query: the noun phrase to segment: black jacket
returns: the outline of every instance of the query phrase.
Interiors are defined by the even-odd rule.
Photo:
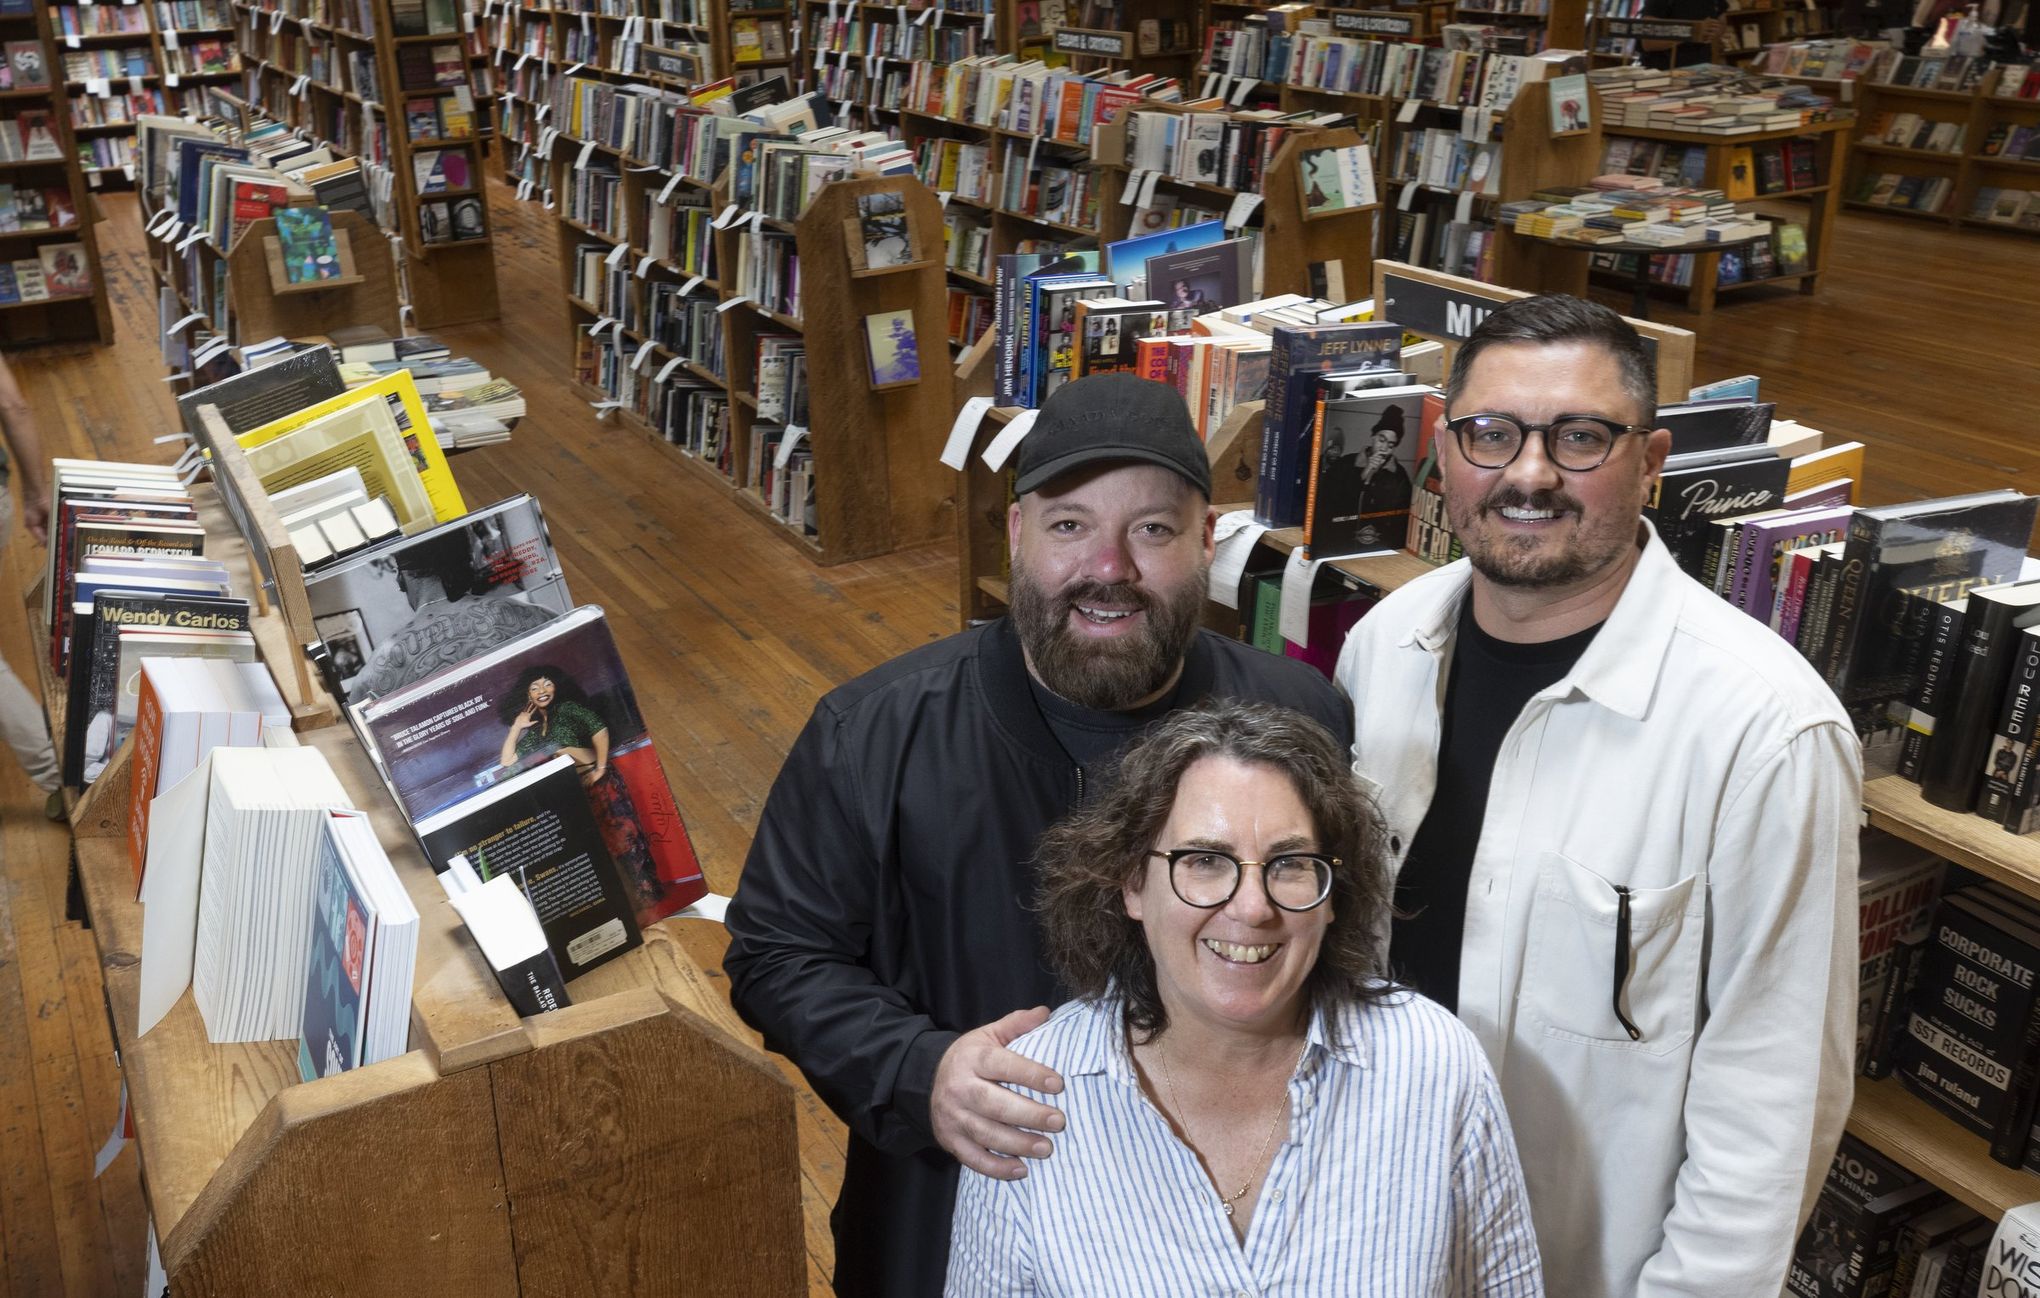
[[[897,1298],[942,1292],[958,1167],[931,1139],[929,1101],[936,1065],[956,1036],[1018,1009],[1065,1000],[1046,968],[1037,924],[1026,906],[1034,891],[1028,863],[1041,831],[1096,790],[1097,777],[1076,767],[1055,739],[1032,696],[1017,635],[1002,618],[904,655],[825,695],[796,741],[769,795],[727,922],[732,940],[725,960],[735,1007],[773,1049],[787,1054],[850,1129],[848,1163],[833,1221],[839,1293]],[[1327,680],[1302,665],[1201,630],[1187,656],[1179,699],[1244,698],[1294,706],[1351,743],[1351,717]]]

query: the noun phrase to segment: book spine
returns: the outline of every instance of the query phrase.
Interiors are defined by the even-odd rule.
[[[2010,1086],[2010,1101],[1990,1137],[1990,1153],[1993,1160],[2015,1167],[2022,1165],[2034,1119],[2036,1095],[2040,1095],[2040,999],[2036,1001],[2028,1015],[2015,1059]]]
[[[1965,612],[1960,652],[1960,676],[1954,687],[1944,721],[1937,722],[1936,741],[1925,753],[1920,778],[1922,796],[1935,805],[1965,813],[1973,808],[1981,779],[1982,762],[1989,744],[1991,709],[2002,699],[2002,687],[2010,672],[2011,608],[2002,602],[1972,595]]]
[[[1284,468],[1280,431],[1284,422],[1288,381],[1295,360],[1294,351],[1298,343],[1278,329],[1272,347],[1268,384],[1264,407],[1260,470],[1257,481],[1254,515],[1256,522],[1273,527],[1276,514],[1277,495]]]
[[[1701,569],[1711,590],[1718,595],[1723,594],[1723,582],[1733,549],[1734,523],[1713,519],[1708,526],[1707,539],[1701,562]]]
[[[150,806],[156,791],[164,717],[162,706],[149,673],[143,670],[140,681],[136,720],[130,736],[129,844],[133,871],[138,894],[146,865]]]
[[[1810,554],[1795,554],[1790,557],[1777,598],[1771,625],[1789,643],[1796,645],[1798,629],[1806,595],[1807,583],[1812,571],[1813,560]]]
[[[2029,632],[2020,634],[2014,652],[2015,661],[2000,703],[1997,726],[1980,773],[1981,781],[1977,813],[2002,825],[2011,807],[2016,776],[2032,737],[2032,712],[2036,679],[2040,681],[2040,634]]]
[[[2034,970],[2040,963],[2040,953],[2000,927],[1995,914],[1980,902],[1961,896],[1946,899],[1936,915],[1911,1014],[1901,1076],[1907,1087],[1989,1141],[1996,1140],[2015,1102],[2014,1067],[2021,1060],[2034,1006]]]
[[[998,334],[995,352],[995,373],[994,384],[996,405],[1012,406],[1014,360],[1017,344],[1017,321],[1014,317],[1016,277],[1003,258],[998,258],[995,269],[994,306]]]
[[[1818,663],[1828,621],[1837,566],[1835,556],[1823,555],[1816,559],[1808,581],[1805,601],[1798,630],[1797,646],[1810,664]]]
[[[1950,664],[1959,641],[1962,607],[1959,603],[1942,601],[1931,603],[1923,662],[1908,700],[1908,715],[1898,771],[1900,775],[1917,783],[1925,755],[1931,744],[1944,687],[1950,675]]]
[[[1855,658],[1857,638],[1868,628],[1871,620],[1864,615],[1863,605],[1869,593],[1871,561],[1881,534],[1881,523],[1873,516],[1859,512],[1851,521],[1849,536],[1843,553],[1830,620],[1821,657],[1815,660],[1824,678],[1846,701],[1849,670]]]
[[[1927,944],[1925,936],[1899,943],[1893,948],[1870,1037],[1868,1051],[1861,1070],[1865,1078],[1882,1078],[1892,1073],[1901,1043],[1906,1034],[1913,992],[1918,982]]]
[[[527,1017],[568,1006],[572,1004],[552,951],[545,949],[524,960],[494,971],[506,997],[520,1017]]]

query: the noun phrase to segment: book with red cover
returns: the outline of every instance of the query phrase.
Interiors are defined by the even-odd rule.
[[[251,180],[234,180],[232,191],[232,214],[228,242],[229,248],[238,241],[242,233],[255,222],[272,216],[276,209],[288,205],[289,194],[286,186]]]

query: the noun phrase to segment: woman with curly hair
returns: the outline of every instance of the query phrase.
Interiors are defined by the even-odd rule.
[[[1110,793],[1048,831],[1038,851],[1042,920],[1055,973],[1076,998],[1012,1047],[1064,1079],[1058,1094],[1022,1092],[1066,1119],[1049,1157],[1029,1160],[1018,1179],[998,1180],[964,1169],[954,1217],[947,1292],[957,1295],[1064,1294],[1094,1297],[1202,1292],[1426,1298],[1542,1295],[1541,1269],[1513,1140],[1486,1057],[1451,1013],[1383,978],[1390,884],[1377,819],[1333,737],[1302,715],[1269,706],[1220,703],[1174,715],[1127,753]]]

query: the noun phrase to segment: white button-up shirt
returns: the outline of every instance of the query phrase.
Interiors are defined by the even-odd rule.
[[[1550,1291],[1571,1298],[1750,1298],[1779,1292],[1798,1229],[1819,1187],[1851,1103],[1857,957],[1856,876],[1861,754],[1841,705],[1808,665],[1779,636],[1686,577],[1646,524],[1645,547],[1618,604],[1568,675],[1530,700],[1501,743],[1472,868],[1463,936],[1458,1010],[1491,1059],[1518,1139]],[[1441,705],[1453,634],[1472,571],[1464,559],[1397,590],[1355,626],[1340,657],[1335,680],[1356,705],[1355,771],[1379,799],[1399,867],[1435,793]],[[1613,1010],[1619,886],[1630,889],[1630,962],[1621,1005],[1641,1036],[1633,1040]]]
[[[1050,1159],[1028,1162],[1026,1179],[1000,1182],[963,1168],[956,1204],[946,1293],[954,1298],[1025,1295],[1118,1298],[1250,1295],[1265,1298],[1538,1298],[1544,1293],[1513,1144],[1488,1065],[1469,1033],[1435,1002],[1403,992],[1339,1012],[1336,1035],[1314,1014],[1305,1051],[1289,1084],[1290,1119],[1258,1197],[1244,1242],[1239,1241],[1201,1164],[1143,1093],[1126,1041],[1121,1000],[1073,1001],[1012,1047],[1062,1074],[1066,1089],[1056,1096],[1020,1091],[1065,1113],[1066,1126]],[[1267,1111],[1239,1119],[1266,1125]]]

